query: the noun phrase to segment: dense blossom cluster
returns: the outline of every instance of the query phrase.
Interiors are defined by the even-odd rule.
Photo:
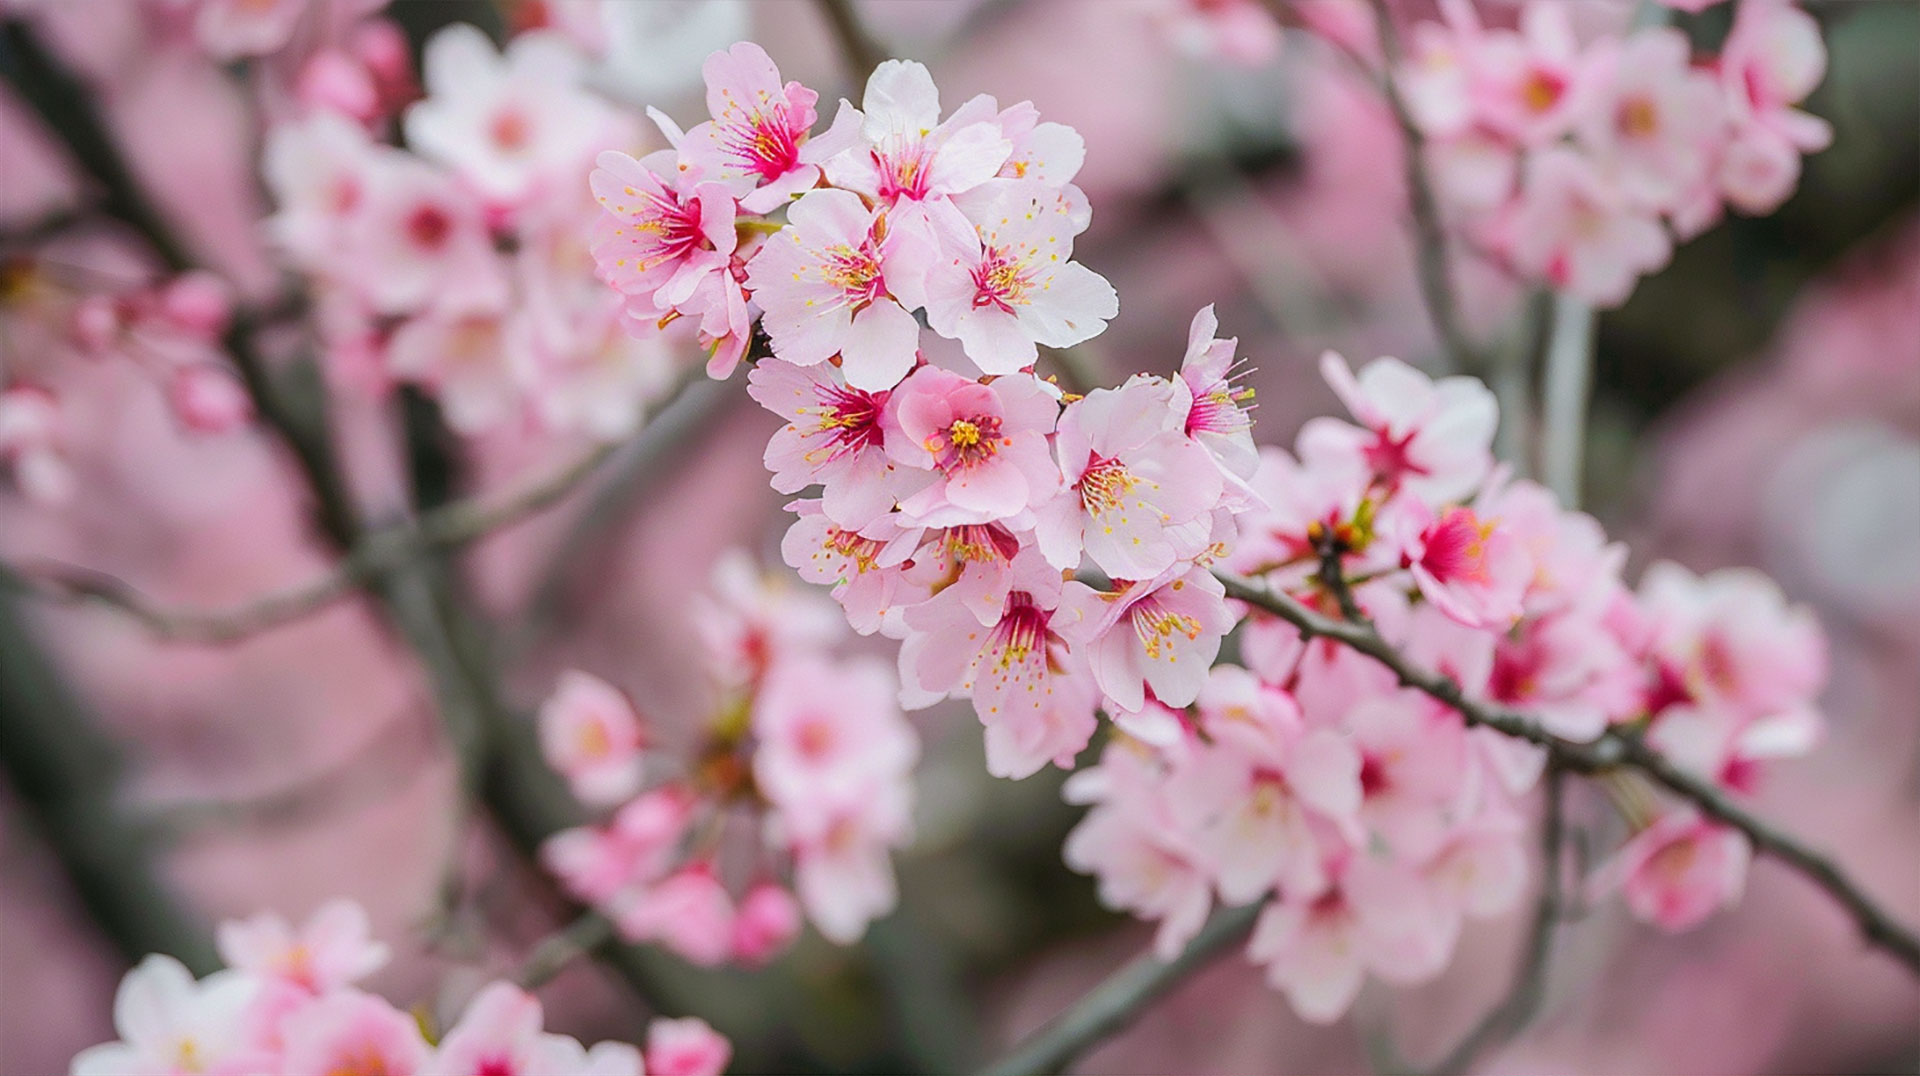
[[[1454,678],[1470,696],[1533,716],[1552,734],[1581,742],[1626,725],[1733,792],[1749,792],[1761,761],[1807,750],[1820,732],[1811,701],[1824,676],[1818,631],[1762,577],[1655,567],[1635,595],[1598,523],[1494,465],[1495,401],[1477,380],[1430,378],[1391,358],[1355,371],[1330,354],[1322,370],[1354,419],[1310,421],[1292,452],[1253,446],[1249,394],[1234,385],[1235,342],[1219,339],[1211,307],[1195,317],[1179,372],[1070,395],[1032,372],[1038,345],[1064,346],[1099,331],[1114,312],[1111,288],[1067,259],[1089,212],[1070,180],[1082,150],[1072,132],[978,98],[943,121],[924,69],[891,61],[873,75],[863,113],[843,103],[838,121],[814,138],[814,94],[780,78],[760,50],[743,44],[708,61],[710,120],[684,133],[659,116],[678,147],[643,161],[604,154],[593,180],[606,208],[594,252],[634,314],[699,317],[722,377],[746,351],[757,313],[773,350],[748,375],[751,395],[784,420],[765,453],[777,490],[800,494],[782,552],[806,580],[830,586],[856,631],[900,639],[901,701],[910,708],[967,697],[985,727],[988,769],[1007,778],[1074,763],[1107,713],[1116,729],[1098,765],[1069,779],[1068,796],[1094,807],[1067,844],[1068,863],[1098,877],[1107,902],[1160,922],[1159,952],[1175,953],[1219,903],[1267,903],[1249,950],[1305,1017],[1328,1021],[1346,1010],[1368,971],[1405,983],[1444,968],[1464,920],[1508,911],[1527,883],[1523,803],[1545,764],[1542,750],[1477,728],[1365,656],[1229,602],[1214,566],[1256,577],[1332,615],[1365,617],[1410,657]],[[1623,886],[1637,914],[1677,929],[1738,894],[1746,839],[1689,814],[1652,805],[1630,818],[1638,833],[1595,883]],[[924,348],[915,309],[965,357]],[[1241,620],[1238,665],[1213,663]]]
[[[576,896],[601,908],[627,940],[659,943],[697,964],[762,964],[784,950],[800,932],[802,912],[830,939],[849,944],[897,900],[889,852],[908,838],[917,737],[899,709],[891,670],[871,659],[836,659],[829,649],[846,630],[837,611],[816,594],[760,577],[742,555],[721,561],[713,595],[698,615],[711,693],[710,719],[691,755],[677,758],[650,745],[649,730],[626,697],[605,682],[579,671],[565,673],[538,718],[543,752],[583,802],[611,810],[606,823],[556,834],[543,846],[542,857]]]
[[[1483,26],[1470,3],[1448,0],[1440,5],[1444,21],[1416,25],[1400,80],[1413,118],[1427,137],[1427,157],[1444,210],[1471,241],[1523,276],[1606,307],[1623,302],[1640,276],[1666,265],[1675,239],[1690,239],[1718,221],[1725,205],[1751,215],[1770,212],[1788,198],[1799,180],[1801,155],[1826,148],[1832,134],[1826,122],[1796,108],[1824,77],[1826,56],[1816,21],[1788,0],[1739,0],[1730,31],[1715,57],[1697,58],[1686,32],[1656,24],[1583,39],[1575,33],[1568,4],[1539,0],[1521,7],[1518,28]]]
[[[437,398],[451,427],[472,434],[523,419],[553,433],[617,440],[636,430],[645,405],[671,381],[677,348],[664,334],[623,329],[619,301],[596,282],[584,236],[596,211],[579,177],[597,152],[637,138],[635,119],[584,86],[590,68],[580,48],[556,30],[520,34],[501,52],[476,28],[458,23],[435,34],[422,55],[423,96],[398,116],[406,150],[384,143],[385,116],[347,110],[332,96],[309,99],[270,131],[264,166],[279,209],[268,223],[272,238],[311,279],[330,365],[338,378],[376,389],[394,381],[416,384]]]
[[[218,951],[228,967],[197,981],[180,962],[163,955],[149,956],[124,977],[114,1001],[114,1024],[120,1040],[86,1049],[72,1060],[73,1076],[122,1076],[167,1073],[308,1076],[323,1073],[382,1073],[388,1076],[718,1076],[732,1055],[729,1043],[698,1018],[653,1020],[644,1050],[625,1043],[603,1042],[587,1048],[570,1036],[546,1032],[541,1002],[508,981],[493,981],[476,992],[457,1022],[435,1034],[423,1018],[355,985],[387,963],[389,947],[371,939],[366,912],[347,900],[323,905],[298,929],[273,912],[220,926]]]

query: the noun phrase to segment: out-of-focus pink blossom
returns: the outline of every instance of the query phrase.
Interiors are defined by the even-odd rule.
[[[719,1076],[726,1069],[732,1053],[731,1044],[701,1019],[689,1018],[655,1020],[649,1026],[645,1054],[646,1076]]]
[[[333,900],[321,906],[297,930],[278,914],[265,912],[246,920],[222,923],[218,935],[221,956],[231,967],[267,977],[280,978],[317,995],[356,982],[383,966],[391,956],[388,946],[373,940],[366,910],[350,900]]]
[[[273,1064],[273,1058],[254,1043],[244,1016],[260,990],[260,982],[237,971],[222,971],[196,982],[186,968],[171,956],[149,955],[121,981],[114,1000],[114,1027],[121,1040],[85,1049],[72,1060],[73,1076],[116,1076],[140,1072],[173,1073],[179,1072],[238,1073]]]
[[[1715,911],[1740,899],[1752,850],[1744,834],[1705,820],[1689,810],[1674,810],[1634,836],[1595,876],[1594,887],[1603,893],[1619,888],[1636,917],[1670,931],[1681,931],[1698,924]]]
[[[605,681],[584,672],[570,670],[562,674],[554,692],[543,704],[538,716],[541,747],[548,764],[567,778],[576,795],[589,804],[616,804],[630,799],[640,788],[643,760],[641,723],[628,699]]]

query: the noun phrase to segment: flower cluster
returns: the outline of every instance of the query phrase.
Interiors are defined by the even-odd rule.
[[[1043,123],[1027,102],[1003,109],[988,95],[977,96],[943,118],[939,93],[924,66],[889,60],[871,74],[860,109],[843,101],[830,128],[815,136],[817,93],[797,83],[782,83],[776,66],[759,46],[744,42],[710,57],[704,68],[711,118],[687,130],[654,113],[673,147],[638,160],[616,151],[602,154],[591,184],[604,210],[592,247],[603,277],[625,297],[629,319],[669,324],[683,317],[697,323],[712,375],[724,378],[747,352],[756,318],[784,362],[807,368],[828,361],[854,392],[892,390],[915,365],[920,335],[917,310],[939,336],[961,342],[967,358],[986,374],[1013,374],[1033,365],[1037,345],[1067,347],[1099,333],[1118,308],[1111,285],[1071,259],[1073,239],[1090,221],[1086,199],[1071,182],[1085,155],[1080,136],[1060,124]],[[784,211],[784,224],[765,215]]]
[[[1637,595],[1621,581],[1623,553],[1589,516],[1563,509],[1543,487],[1503,477],[1488,452],[1496,410],[1486,389],[1466,377],[1434,381],[1389,358],[1354,373],[1330,354],[1324,372],[1357,421],[1312,420],[1291,453],[1264,448],[1251,487],[1263,503],[1245,516],[1229,564],[1331,615],[1362,615],[1413,661],[1451,676],[1470,698],[1531,716],[1554,735],[1583,743],[1623,725],[1735,794],[1752,791],[1760,762],[1810,749],[1821,725],[1811,700],[1824,678],[1820,635],[1804,611],[1790,610],[1770,582],[1749,572],[1721,572],[1702,580],[1671,564],[1650,569]],[[1153,727],[1135,726],[1067,785],[1069,798],[1096,805],[1067,842],[1068,863],[1097,876],[1106,902],[1160,922],[1157,947],[1169,956],[1196,932],[1214,903],[1267,902],[1248,951],[1306,1019],[1331,1021],[1347,1009],[1368,971],[1395,982],[1425,981],[1446,966],[1464,920],[1506,912],[1526,888],[1524,801],[1546,762],[1542,749],[1464,723],[1457,712],[1402,686],[1384,666],[1332,642],[1307,642],[1286,622],[1256,613],[1238,637],[1245,666],[1219,665],[1204,677],[1194,708],[1163,709]],[[1687,926],[1737,895],[1748,853],[1745,838],[1683,809],[1665,809],[1646,792],[1634,837],[1594,880],[1597,888],[1624,886],[1634,913],[1671,929]]]
[[[587,89],[588,59],[557,29],[521,33],[501,53],[473,26],[455,23],[430,39],[421,60],[425,95],[397,116],[407,149],[387,145],[388,117],[325,93],[301,97],[294,112],[270,128],[264,167],[279,210],[267,223],[273,240],[311,280],[329,368],[336,379],[378,389],[399,380],[433,393],[453,429],[473,434],[527,417],[545,431],[611,441],[636,430],[644,408],[671,381],[677,347],[666,333],[627,331],[618,299],[597,283],[583,236],[597,211],[580,180],[596,153],[637,139],[635,118]]]
[[[367,915],[358,905],[340,899],[323,906],[297,930],[272,912],[220,926],[219,952],[228,967],[198,981],[172,956],[150,955],[124,977],[114,1000],[114,1023],[121,1040],[85,1049],[72,1060],[73,1076],[114,1076],[127,1073],[313,1074],[350,1072],[418,1076],[718,1076],[731,1056],[730,1044],[698,1018],[654,1020],[644,1050],[619,1042],[602,1042],[589,1049],[570,1036],[545,1031],[541,1002],[508,981],[491,982],[475,994],[459,1020],[437,1036],[424,1026],[422,1018],[354,985],[386,963],[390,950],[370,937]]]
[[[896,704],[897,687],[888,668],[870,659],[835,659],[828,649],[845,630],[838,612],[812,592],[779,587],[737,556],[723,559],[716,573],[716,592],[699,617],[713,692],[712,718],[691,757],[672,759],[650,747],[647,727],[625,695],[586,673],[568,672],[539,714],[543,753],[585,803],[612,809],[605,823],[558,833],[543,847],[542,858],[573,894],[603,910],[625,939],[660,943],[696,964],[762,964],[784,950],[800,932],[802,908],[825,937],[850,944],[897,900],[889,852],[908,838],[917,738]],[[737,897],[728,876],[745,883]]]
[[[1400,79],[1409,110],[1427,138],[1428,160],[1444,210],[1473,243],[1529,279],[1607,307],[1624,301],[1638,278],[1667,264],[1674,238],[1689,239],[1717,222],[1726,204],[1744,213],[1770,213],[1798,184],[1801,154],[1825,149],[1832,135],[1827,123],[1796,108],[1820,82],[1827,60],[1816,21],[1788,0],[1740,0],[1730,32],[1716,57],[1697,61],[1684,31],[1659,24],[1580,40],[1564,3],[1530,2],[1521,9],[1518,28],[1482,26],[1471,4],[1457,0],[1440,4],[1445,22],[1418,24]]]

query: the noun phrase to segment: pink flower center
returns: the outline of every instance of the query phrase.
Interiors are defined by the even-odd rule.
[[[1125,496],[1138,481],[1120,460],[1090,454],[1090,462],[1076,485],[1085,511],[1088,515],[1097,517],[1122,507]]]
[[[878,540],[865,537],[856,532],[830,527],[826,541],[826,548],[842,557],[853,560],[858,573],[863,574],[873,568],[884,543]]]
[[[826,435],[827,444],[824,459],[815,460],[812,451],[808,457],[810,462],[825,462],[842,458],[869,448],[883,448],[884,435],[879,418],[891,393],[870,393],[841,385],[821,384],[815,390],[821,406],[811,410],[817,416],[818,432]]]
[[[1468,507],[1453,507],[1427,528],[1422,537],[1426,547],[1419,563],[1441,583],[1455,581],[1486,582],[1488,577],[1484,542],[1491,531],[1491,525],[1482,523]]]
[[[810,715],[799,722],[794,735],[795,748],[803,759],[817,763],[830,756],[837,740],[832,722],[827,718],[816,715]]]
[[[1008,608],[995,628],[990,640],[990,647],[998,652],[998,666],[1004,670],[1012,665],[1024,663],[1029,657],[1037,652],[1044,655],[1049,632],[1050,615],[1036,606],[1027,592],[1015,591],[1010,593]]]
[[[1169,663],[1177,662],[1177,656],[1172,651],[1175,638],[1183,636],[1189,641],[1198,640],[1202,627],[1196,617],[1170,611],[1160,603],[1155,595],[1148,595],[1127,611],[1135,633],[1144,647],[1148,659],[1158,660],[1164,656]]]
[[[1363,755],[1359,776],[1359,781],[1363,797],[1372,798],[1387,791],[1392,783],[1388,769],[1381,759],[1372,755]]]
[[[1568,80],[1561,74],[1548,70],[1537,68],[1529,73],[1522,83],[1519,96],[1522,104],[1529,112],[1537,116],[1546,113],[1560,102],[1568,87]]]
[[[982,261],[973,271],[973,279],[977,289],[972,305],[977,309],[994,305],[1006,313],[1012,313],[1014,305],[1026,305],[1030,302],[1029,295],[1035,285],[1033,272],[1024,260],[1011,257],[1006,251],[999,248],[988,248]]]
[[[1430,473],[1428,469],[1413,460],[1409,447],[1417,432],[1411,430],[1395,440],[1385,428],[1375,430],[1375,440],[1364,447],[1364,456],[1369,467],[1379,479],[1391,486],[1396,485],[1407,476],[1423,476]]]
[[[495,114],[489,126],[489,136],[497,148],[508,153],[517,153],[526,149],[531,143],[532,124],[520,109],[508,107]]]
[[[983,525],[961,525],[950,529],[945,534],[946,548],[956,560],[968,562],[1011,561],[1018,552],[1018,540],[1003,527],[991,524]]]
[[[827,248],[821,268],[822,277],[829,285],[841,290],[850,304],[857,305],[870,302],[884,294],[884,283],[877,254],[870,239],[858,248],[843,244]]]
[[[786,104],[778,104],[744,124],[729,125],[724,136],[726,152],[738,162],[743,171],[757,176],[766,181],[781,177],[798,166],[800,137],[805,131],[795,127]]]
[[[409,215],[405,224],[406,234],[416,246],[429,251],[437,251],[445,244],[453,229],[453,223],[446,211],[439,206],[431,204],[424,204],[415,208]]]
[[[900,200],[919,201],[927,196],[930,180],[930,155],[923,139],[895,139],[892,144],[871,150],[871,159],[879,176],[878,195],[881,202],[890,203]]]
[[[705,235],[701,228],[698,203],[683,203],[670,195],[665,196],[649,193],[642,196],[646,203],[633,225],[636,230],[654,236],[653,250],[641,260],[640,269],[645,270],[666,262],[683,259],[707,245]]]
[[[1652,100],[1644,96],[1634,96],[1620,102],[1616,114],[1616,127],[1621,135],[1630,139],[1647,139],[1656,134],[1659,128],[1659,112]]]

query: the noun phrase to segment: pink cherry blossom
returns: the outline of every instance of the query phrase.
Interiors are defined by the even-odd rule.
[[[894,208],[897,225],[920,230],[929,228],[923,203],[936,203],[980,185],[997,174],[1010,157],[1012,146],[995,120],[991,99],[977,97],[943,123],[938,90],[925,66],[913,61],[887,60],[868,77],[859,118],[859,139],[824,163],[829,184],[852,191]]]
[[[1365,437],[1341,437],[1354,443],[1376,478],[1390,489],[1403,489],[1432,504],[1462,499],[1484,479],[1492,466],[1491,444],[1497,417],[1492,395],[1480,381],[1460,376],[1433,380],[1396,359],[1383,358],[1367,364],[1356,377],[1339,355],[1328,351],[1321,359],[1321,373],[1365,432]]]
[[[386,368],[398,380],[417,384],[437,398],[450,428],[473,435],[503,425],[518,413],[529,372],[512,338],[523,323],[495,309],[474,310],[436,310],[403,323],[392,335],[386,351]]]
[[[630,884],[645,884],[665,873],[691,821],[695,800],[686,790],[670,785],[644,793],[620,808],[607,826],[564,830],[544,841],[539,854],[544,865],[581,899],[597,903],[607,901]]]
[[[1628,841],[1594,877],[1594,888],[1602,893],[1620,889],[1636,917],[1670,931],[1682,931],[1698,924],[1714,912],[1740,899],[1752,850],[1744,834],[1705,820],[1691,810],[1676,810],[1666,814]]]
[[[624,890],[613,897],[607,909],[620,935],[630,942],[657,942],[695,965],[712,966],[725,962],[733,954],[734,906],[731,897],[709,863],[695,862],[658,881]]]
[[[1185,433],[1208,449],[1234,486],[1252,477],[1260,459],[1252,437],[1253,388],[1235,385],[1237,338],[1217,339],[1218,321],[1211,304],[1196,313],[1189,330],[1188,347],[1179,371],[1178,388],[1183,388],[1189,402],[1184,408],[1176,399],[1175,410],[1186,410]]]
[[[950,694],[969,696],[987,731],[988,769],[997,776],[1022,778],[1051,761],[1064,766],[1085,746],[1093,731],[1096,688],[1083,658],[1073,652],[1063,633],[1080,613],[1062,602],[1061,577],[1033,550],[1024,550],[1014,559],[1012,584],[997,620],[985,626],[975,612],[946,591],[906,612],[909,634],[900,652],[903,703],[914,709]]]
[[[437,32],[425,46],[421,67],[428,96],[408,109],[404,124],[409,145],[423,156],[448,166],[492,204],[515,208],[576,178],[596,152],[627,140],[626,125],[601,99],[580,87],[583,70],[580,54],[560,35],[549,32],[526,33],[514,38],[502,55],[482,32],[469,24],[455,23]]]
[[[1521,198],[1508,223],[1508,247],[1517,266],[1558,289],[1605,308],[1624,302],[1638,278],[1665,265],[1671,254],[1671,241],[1651,212],[1633,207],[1616,181],[1600,173],[1591,162],[1571,148],[1555,147],[1535,152],[1527,161]]]
[[[50,504],[63,502],[71,496],[74,488],[74,477],[62,447],[63,437],[59,403],[52,394],[36,387],[18,385],[0,392],[0,462],[10,470],[14,485],[30,500]]]
[[[1458,715],[1415,693],[1404,691],[1362,698],[1341,718],[1340,725],[1359,754],[1360,817],[1369,830],[1403,861],[1422,862],[1436,851],[1445,836],[1450,812],[1463,790],[1469,769],[1469,750],[1465,727]]]
[[[328,112],[317,112],[299,121],[274,125],[269,131],[263,153],[264,176],[277,204],[277,212],[266,221],[269,234],[299,262],[317,268],[340,256],[351,232],[349,225],[365,208],[377,157],[371,137],[362,126]]]
[[[1490,699],[1536,717],[1546,729],[1566,738],[1584,741],[1595,739],[1609,724],[1633,712],[1639,696],[1641,672],[1633,658],[1592,615],[1568,611],[1529,621],[1510,637],[1501,637],[1495,650],[1487,694]]]
[[[424,1076],[545,1076],[561,1074],[578,1067],[581,1046],[575,1040],[543,1031],[544,1012],[539,999],[504,981],[486,985],[470,1002],[458,1022],[444,1035]]]
[[[409,155],[385,150],[366,174],[365,207],[354,216],[354,243],[337,268],[345,283],[362,292],[376,312],[391,314],[409,313],[431,305],[445,309],[474,310],[497,305],[505,299],[505,281],[478,201],[446,174]]]
[[[909,789],[900,782],[886,782],[861,791],[860,796],[841,799],[825,795],[804,817],[782,816],[782,836],[793,852],[795,889],[811,921],[828,940],[844,945],[857,941],[869,922],[891,910],[899,898],[888,849],[906,841],[911,831]],[[805,827],[794,829],[783,824],[798,819]]]
[[[1615,176],[1626,196],[1642,204],[1662,208],[1673,206],[1708,174],[1720,143],[1725,109],[1713,77],[1690,66],[1690,45],[1684,33],[1669,27],[1658,27],[1631,34],[1607,60],[1607,71],[1597,82],[1605,94],[1583,110],[1578,133],[1604,167]]]
[[[725,1071],[732,1054],[731,1044],[702,1020],[689,1017],[677,1019],[656,1019],[649,1025],[645,1054],[646,1076],[718,1076]]]
[[[1102,277],[1071,259],[1073,236],[1084,227],[1084,196],[1071,186],[1057,191],[1036,180],[1011,182],[987,190],[964,206],[971,233],[957,237],[957,252],[934,263],[926,280],[926,311],[929,324],[941,336],[960,341],[969,359],[989,374],[1011,374],[1030,367],[1037,358],[1036,344],[1065,348],[1099,335],[1119,309],[1114,288]]]
[[[567,778],[577,797],[590,804],[616,804],[628,800],[639,790],[642,773],[642,727],[630,701],[612,685],[587,673],[571,670],[561,674],[554,693],[543,703],[538,716],[541,749],[549,765]]]
[[[168,383],[169,403],[182,425],[195,433],[218,434],[238,429],[250,421],[254,414],[251,399],[235,375],[222,367],[206,363],[195,363],[179,368]]]
[[[878,631],[897,636],[897,622],[905,607],[925,598],[929,589],[910,584],[905,566],[889,562],[900,541],[909,541],[917,531],[900,532],[894,516],[884,516],[867,527],[868,533],[842,528],[828,519],[818,501],[798,501],[787,506],[797,517],[782,540],[782,558],[806,582],[832,587],[831,594],[845,612],[850,626],[862,636]]]
[[[191,6],[194,12],[193,26],[196,38],[209,55],[219,60],[230,61],[274,53],[287,45],[308,5],[307,0],[200,0]]]
[[[917,741],[899,712],[895,682],[884,665],[869,661],[829,662],[818,660],[796,659],[778,664],[762,681],[755,699],[752,721],[757,744],[754,756],[755,785],[788,814],[803,813],[822,797],[832,798],[840,790],[855,791],[881,781],[895,780],[909,772],[917,754]]]
[[[711,120],[689,130],[678,145],[683,157],[702,177],[728,184],[749,212],[767,213],[812,187],[821,179],[820,162],[847,147],[855,118],[846,104],[835,131],[820,140],[809,141],[818,94],[796,82],[781,83],[778,69],[764,50],[748,41],[708,56],[703,67]]]
[[[724,285],[730,276],[729,262],[737,245],[735,201],[720,183],[700,183],[685,191],[666,185],[651,158],[642,162],[616,150],[601,153],[590,179],[592,190],[607,214],[597,223],[592,248],[601,277],[628,298],[628,310],[637,318],[659,317],[693,301],[704,286]]]
[[[890,397],[885,415],[886,450],[900,465],[937,471],[939,480],[902,501],[901,508],[916,521],[931,527],[1008,519],[1041,504],[1059,487],[1059,472],[1046,442],[1058,419],[1058,405],[1037,380],[1029,376],[1000,377],[984,384],[937,367],[923,366],[903,381]]]
[[[1319,892],[1285,892],[1262,913],[1248,947],[1250,957],[1268,966],[1269,984],[1285,992],[1295,1012],[1310,1023],[1332,1023],[1352,1005],[1368,971],[1399,981],[1417,981],[1433,974],[1444,959],[1450,926],[1425,885],[1405,869],[1394,864],[1357,855],[1343,861],[1331,886]]]
[[[845,635],[844,620],[832,604],[816,592],[792,585],[789,580],[762,572],[742,551],[732,550],[714,564],[710,588],[702,594],[693,612],[694,626],[707,650],[709,668],[725,685],[752,684],[788,657],[816,652]]]
[[[1233,905],[1258,900],[1277,885],[1283,893],[1310,894],[1326,886],[1325,857],[1355,832],[1355,813],[1360,805],[1360,759],[1350,742],[1326,730],[1304,731],[1290,707],[1269,707],[1265,711],[1225,711],[1205,726],[1211,740],[1174,768],[1168,791],[1172,812],[1214,865],[1214,880],[1222,900]]]
[[[372,939],[366,910],[350,900],[333,900],[321,906],[297,929],[276,913],[262,913],[244,921],[229,921],[220,925],[218,935],[220,954],[230,966],[267,978],[281,979],[319,995],[358,981],[384,965],[390,957],[389,947]]]
[[[259,981],[237,971],[222,971],[196,982],[186,968],[171,956],[149,955],[122,979],[115,995],[113,1013],[118,1041],[85,1049],[72,1060],[73,1076],[122,1076],[129,1073],[181,1074],[196,1073],[236,1073],[270,1068],[274,1060],[251,1043],[246,1013],[261,989]]]
[[[773,357],[757,363],[748,378],[748,393],[766,408],[788,421],[771,438],[764,456],[776,490],[792,494],[815,484],[822,486],[821,506],[828,518],[841,527],[858,530],[892,509],[897,501],[932,479],[923,471],[896,463],[887,449],[888,426],[883,420],[891,394],[888,390],[869,392],[850,386],[833,366],[800,367]]]
[[[1520,618],[1523,598],[1534,569],[1521,541],[1497,520],[1482,519],[1470,507],[1453,506],[1436,515],[1417,504],[1412,510],[1418,531],[1410,530],[1403,547],[1402,564],[1410,569],[1423,597],[1468,627],[1503,627]]]
[[[1643,576],[1639,594],[1639,608],[1653,632],[1650,647],[1659,678],[1684,699],[1719,704],[1756,717],[1807,707],[1823,685],[1827,674],[1824,639],[1810,611],[1789,604],[1774,582],[1753,570],[1725,569],[1699,577],[1668,561],[1651,565]]]
[[[377,997],[351,990],[342,990],[322,995],[289,1015],[280,1026],[284,1044],[281,1071],[288,1073],[380,1073],[389,1076],[413,1076],[427,1068],[431,1053],[417,1020]]]
[[[1194,556],[1206,547],[1210,534],[1210,513],[1219,501],[1224,485],[1220,470],[1204,447],[1187,436],[1173,385],[1162,379],[1139,377],[1116,389],[1097,389],[1067,407],[1060,420],[1056,441],[1061,467],[1062,493],[1037,512],[1036,540],[1051,564],[1060,569],[1078,568],[1083,552],[1114,578],[1144,581],[1166,571],[1178,560]]]
[[[842,190],[818,190],[800,197],[788,211],[789,224],[752,260],[747,283],[765,314],[763,322],[779,359],[810,367],[838,354],[847,383],[858,390],[881,392],[895,387],[917,360],[919,324],[889,292],[886,276],[890,243],[876,233],[884,225],[855,194]]]
[[[1587,105],[1587,96],[1595,82],[1591,59],[1580,51],[1566,9],[1552,3],[1524,5],[1518,31],[1499,29],[1485,31],[1471,48],[1469,69],[1477,114],[1490,126],[1518,142],[1533,145],[1546,144],[1567,132]]]
[[[1169,570],[1150,580],[1123,586],[1115,593],[1094,592],[1077,583],[1063,600],[1079,610],[1081,618],[1068,634],[1085,646],[1094,678],[1107,698],[1123,711],[1139,711],[1144,704],[1144,690],[1150,687],[1158,701],[1175,707],[1190,705],[1199,695],[1223,637],[1236,621],[1225,605],[1223,585],[1208,570],[1193,568]]]
[[[1117,741],[1104,752],[1098,765],[1078,771],[1068,779],[1065,790],[1068,800],[1095,805],[1068,836],[1062,855],[1070,868],[1096,876],[1102,904],[1160,922],[1154,940],[1154,951],[1162,960],[1172,959],[1201,928],[1212,905],[1211,866],[1170,817],[1154,761],[1136,746]]]
[[[1655,717],[1646,739],[1673,763],[1741,794],[1756,793],[1766,763],[1780,758],[1804,755],[1818,745],[1825,733],[1825,721],[1817,711],[1807,707],[1787,709],[1756,718],[1723,707],[1682,704],[1666,706]]]
[[[767,881],[754,886],[739,901],[732,939],[732,961],[752,966],[763,965],[785,951],[799,935],[802,925],[802,913],[793,895],[783,886]]]

